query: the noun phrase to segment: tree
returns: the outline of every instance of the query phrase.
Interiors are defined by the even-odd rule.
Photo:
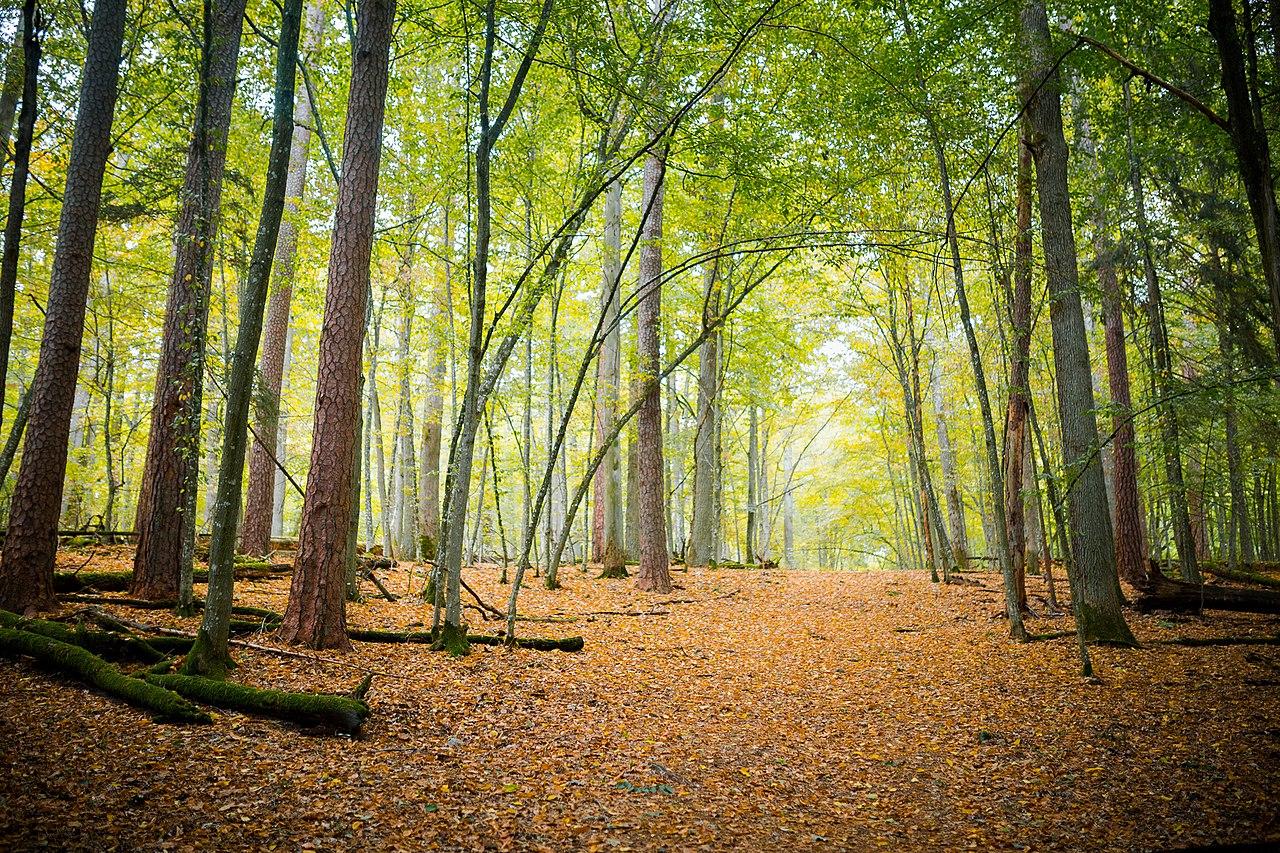
[[[312,135],[313,109],[310,96],[304,89],[296,103],[285,193],[285,213],[281,222],[272,267],[273,283],[259,368],[259,401],[254,411],[252,452],[239,549],[243,554],[264,555],[269,553],[277,472],[278,435],[280,431],[280,400],[285,366],[298,240],[298,204],[305,191],[308,160]],[[304,49],[313,48],[318,43],[323,21],[323,5],[313,0],[306,9],[306,37]]]
[[[228,639],[232,602],[236,532],[239,519],[250,404],[253,388],[253,375],[271,273],[285,203],[294,115],[294,94],[302,0],[284,0],[277,50],[272,140],[263,202],[252,257],[241,301],[236,343],[229,374],[226,411],[209,555],[209,580],[202,625],[196,642],[188,654],[184,669],[189,674],[206,674],[223,678],[228,658]]]
[[[352,483],[356,461],[362,347],[370,283],[370,264],[389,67],[389,57],[395,0],[363,0],[358,7],[356,39],[348,100],[341,175],[329,263],[324,322],[322,326],[310,474],[307,480],[297,557],[280,635],[287,641],[315,648],[350,648],[345,626],[345,555],[353,497]]]
[[[603,442],[611,430],[616,419],[620,395],[621,351],[620,285],[622,273],[621,255],[622,183],[615,179],[606,190],[604,214],[605,222],[601,291],[602,321],[605,332],[599,355],[597,386],[597,431],[599,440]],[[601,577],[626,577],[624,536],[625,528],[625,509],[622,497],[622,464],[620,443],[613,441],[607,445],[604,463],[596,472],[596,506],[601,518]]]
[[[1066,499],[1070,524],[1073,594],[1082,639],[1132,644],[1134,640],[1120,609],[1121,597],[1116,571],[1113,538],[1100,459],[1090,363],[1079,286],[1079,274],[1067,178],[1068,152],[1063,129],[1060,80],[1051,48],[1045,0],[1026,0],[1021,9],[1023,64],[1022,98],[1025,105],[1029,143],[1034,159],[1044,261],[1051,297],[1050,313],[1064,464],[1069,478]]]
[[[72,411],[81,350],[81,342],[106,161],[111,149],[111,131],[116,103],[126,4],[123,0],[100,0],[95,4],[81,84],[76,122],[64,191],[39,358],[30,392],[31,405],[21,464],[12,499],[8,529],[0,564],[0,607],[17,612],[54,607],[53,574]]]
[[[190,607],[205,354],[211,280],[233,99],[235,92],[245,0],[207,0],[196,107],[174,240],[175,254],[166,307],[161,360],[157,371],[150,432],[135,525],[138,539],[131,592],[135,597],[156,600],[178,600],[180,609]]]

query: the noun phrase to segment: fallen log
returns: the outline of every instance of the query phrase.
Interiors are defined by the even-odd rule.
[[[216,707],[286,720],[304,725],[317,725],[346,734],[357,734],[369,714],[369,706],[364,702],[350,697],[327,694],[293,692],[252,687],[238,683],[177,674],[148,674],[145,679],[148,683]]]
[[[1205,561],[1200,565],[1203,572],[1220,578],[1272,588],[1280,589],[1280,578],[1272,577],[1243,569],[1233,569],[1223,564]]]
[[[137,661],[143,663],[154,663],[167,657],[163,653],[144,639],[115,632],[90,630],[82,624],[72,625],[40,619],[28,619],[8,611],[0,610],[0,627],[22,630],[72,645],[79,646],[95,654],[113,659]]]
[[[1164,610],[1192,613],[1198,613],[1204,610],[1218,610],[1272,614],[1280,614],[1280,591],[1251,589],[1180,582],[1161,576],[1156,576],[1145,593],[1135,600],[1134,605],[1139,611]]]
[[[363,642],[384,643],[395,643],[432,644],[437,640],[436,635],[431,632],[406,632],[357,629],[348,629],[348,635],[350,639]],[[542,651],[560,651],[573,652],[580,651],[584,646],[584,641],[581,635],[562,639],[536,638],[516,638],[513,643],[516,647]],[[492,646],[507,645],[507,637],[487,635],[467,635],[467,641],[472,644]]]
[[[1241,645],[1280,645],[1280,636],[1273,637],[1232,637],[1210,638],[1180,637],[1167,640],[1156,641],[1161,644],[1175,645],[1193,647],[1211,647]]]
[[[75,593],[91,589],[101,592],[124,592],[129,590],[133,576],[133,572],[54,572],[54,588],[56,593]],[[240,563],[235,566],[234,577],[238,580],[253,580],[272,579],[287,576],[292,570],[292,566],[287,564],[257,563]],[[193,573],[193,581],[197,583],[208,583],[208,569],[196,569]]]
[[[177,608],[177,601],[158,601],[90,594],[72,593],[63,593],[58,597],[65,601],[80,603],[109,604],[141,609],[161,610]],[[282,620],[281,614],[267,609],[249,606],[234,606],[230,609],[233,615],[252,616],[272,622],[278,622]],[[204,600],[196,599],[192,605],[198,610],[204,609],[205,604]]]
[[[22,656],[33,658],[44,665],[73,676],[107,694],[155,714],[157,720],[168,722],[209,723],[213,721],[209,714],[176,693],[161,686],[128,676],[111,664],[84,648],[25,630],[12,628],[0,628],[0,653],[12,658]]]

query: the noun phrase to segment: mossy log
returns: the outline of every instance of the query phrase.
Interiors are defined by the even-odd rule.
[[[438,638],[432,632],[407,632],[349,629],[348,634],[349,638],[356,641],[380,643],[399,643],[434,644]],[[542,651],[559,651],[574,652],[581,651],[584,646],[584,640],[580,635],[561,639],[539,638],[518,638],[513,642],[516,647]],[[467,634],[467,642],[471,644],[494,646],[507,645],[507,638],[499,636]]]
[[[1203,610],[1218,610],[1272,614],[1280,614],[1280,591],[1249,589],[1188,583],[1157,576],[1144,594],[1133,603],[1140,611],[1169,610],[1178,612],[1197,613]]]
[[[56,572],[54,576],[54,588],[56,593],[74,593],[92,589],[101,592],[124,592],[130,589],[133,572],[107,572],[81,571],[79,572]],[[234,575],[237,580],[256,579],[269,579],[286,576],[293,568],[287,564],[275,564],[267,562],[237,563],[234,569]],[[196,569],[193,573],[193,581],[197,583],[208,583],[208,569]]]
[[[163,610],[176,608],[177,601],[151,601],[142,599],[73,593],[65,593],[59,596],[64,601],[87,603],[110,604],[140,609]],[[282,622],[282,614],[268,609],[249,606],[232,606],[231,611],[232,615],[252,616],[271,623]],[[198,610],[202,610],[205,604],[204,600],[196,599],[192,605]]]
[[[220,681],[196,676],[172,674],[148,674],[145,679],[151,684],[216,707],[287,720],[305,725],[317,725],[347,734],[357,734],[369,714],[369,707],[365,702],[344,696],[295,692],[256,688],[228,681]]]
[[[1280,578],[1268,576],[1244,569],[1233,569],[1222,563],[1206,561],[1200,564],[1202,571],[1213,576],[1229,580],[1257,585],[1280,590]]]
[[[115,660],[129,660],[144,663],[154,663],[165,658],[165,654],[145,639],[122,633],[89,629],[82,624],[72,625],[40,619],[27,619],[11,612],[0,609],[0,627],[23,630],[65,643],[82,647],[95,654]]]
[[[84,648],[25,630],[12,628],[0,628],[0,653],[10,657],[24,656],[33,658],[42,664],[73,676],[105,693],[152,713],[162,722],[209,723],[213,720],[209,714],[175,692],[158,685],[125,675],[116,667]]]
[[[1271,637],[1220,637],[1210,638],[1180,637],[1168,640],[1157,641],[1163,644],[1193,647],[1212,647],[1242,645],[1280,645],[1280,635]]]

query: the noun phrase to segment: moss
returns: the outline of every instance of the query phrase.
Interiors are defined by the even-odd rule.
[[[427,534],[423,534],[419,536],[419,551],[423,561],[432,561],[436,559],[437,555],[437,543],[435,538]]]
[[[215,651],[213,640],[202,625],[187,654],[182,667],[182,672],[188,676],[205,676],[212,679],[224,679],[230,670],[236,666],[228,653]]]
[[[620,564],[614,566],[603,568],[601,572],[597,579],[626,578],[630,576],[624,565]]]
[[[147,675],[147,682],[214,706],[291,721],[307,725],[320,725],[343,733],[356,734],[370,713],[366,702],[343,696],[262,689],[236,683],[189,675]]]
[[[131,660],[146,663],[153,663],[166,657],[149,640],[115,632],[91,630],[83,625],[70,626],[62,623],[36,619],[26,619],[8,611],[0,610],[0,626],[19,629],[84,648],[96,654],[119,660]]]
[[[30,631],[11,628],[0,628],[0,652],[10,657],[23,656],[31,657],[43,664],[73,676],[103,692],[155,714],[157,719],[168,722],[209,723],[212,719],[209,714],[174,692],[156,684],[128,676],[112,665],[82,647],[39,635]]]
[[[447,621],[443,624],[440,634],[432,646],[433,650],[440,651],[446,651],[454,657],[461,657],[469,654],[470,648],[466,632],[466,625],[458,626]]]

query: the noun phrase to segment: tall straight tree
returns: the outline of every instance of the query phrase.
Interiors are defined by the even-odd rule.
[[[298,204],[305,190],[313,120],[310,96],[305,87],[296,100],[285,194],[285,214],[280,224],[272,271],[273,282],[259,367],[259,394],[253,417],[254,431],[249,477],[239,549],[242,553],[264,555],[270,550],[280,427],[280,401],[289,335],[289,325],[298,241]],[[311,0],[306,12],[306,34],[304,50],[313,49],[318,43],[323,20],[323,6],[320,0]]]
[[[1072,556],[1074,606],[1082,641],[1104,641],[1131,644],[1135,642],[1120,610],[1121,596],[1116,569],[1112,528],[1100,458],[1091,369],[1085,329],[1067,175],[1068,153],[1063,126],[1060,79],[1051,47],[1045,0],[1025,0],[1020,13],[1024,69],[1022,92],[1028,126],[1028,138],[1034,161],[1044,258],[1051,299],[1050,314],[1064,462],[1068,478],[1066,498]]]
[[[692,515],[687,563],[696,566],[706,565],[716,559],[715,547],[717,538],[717,504],[720,490],[718,429],[720,417],[720,355],[721,333],[717,328],[704,342],[699,354],[698,390],[694,444],[694,475]],[[703,289],[703,328],[708,326],[718,318],[722,294],[721,271],[718,259],[712,259],[704,270]]]
[[[100,0],[95,4],[82,79],[47,302],[39,358],[29,394],[30,408],[21,465],[12,498],[6,539],[0,559],[0,607],[18,612],[55,607],[53,575],[69,437],[105,165],[111,149],[111,131],[116,102],[126,8],[126,0]]]
[[[622,182],[615,179],[606,190],[604,213],[605,221],[601,292],[604,336],[599,355],[597,386],[597,425],[599,439],[603,442],[610,433],[618,415],[621,375],[620,283],[622,274],[621,253]],[[626,577],[624,536],[625,528],[625,510],[622,494],[622,466],[620,441],[608,443],[603,463],[596,471],[596,505],[601,517],[601,577]]]
[[[395,0],[360,0],[335,221],[329,261],[325,311],[321,334],[311,462],[304,500],[297,557],[281,631],[283,640],[316,648],[350,648],[345,626],[345,560],[354,496],[352,485],[356,463],[363,341],[370,286],[370,267]]]
[[[663,210],[665,158],[655,151],[647,156],[644,169],[643,218],[639,266],[639,288],[637,312],[637,362],[638,374],[646,389],[636,420],[637,489],[639,566],[636,587],[642,590],[667,594],[672,588],[666,537],[661,384],[655,381],[661,368],[660,353],[661,325]]]
[[[261,213],[246,282],[241,297],[236,341],[229,373],[221,459],[219,467],[209,555],[209,580],[202,625],[184,668],[189,673],[224,676],[228,658],[228,638],[232,603],[236,533],[240,512],[243,473],[254,370],[270,278],[284,208],[294,114],[294,96],[302,0],[284,0],[277,50],[272,137]]]
[[[37,81],[41,50],[39,35],[38,6],[36,0],[24,0],[21,28],[23,51],[22,99],[17,134],[12,151],[13,171],[9,189],[8,212],[5,224],[3,257],[0,261],[0,422],[3,418],[3,399],[7,381],[8,364],[11,345],[20,242],[24,217],[26,189],[37,107]]]
[[[179,601],[180,608],[190,606],[195,526],[195,505],[202,411],[204,353],[217,228],[245,5],[245,0],[207,0],[198,83],[199,87],[175,237],[175,258],[168,292],[161,357],[157,373],[146,461],[141,481],[135,527],[138,537],[131,593],[138,598]]]

